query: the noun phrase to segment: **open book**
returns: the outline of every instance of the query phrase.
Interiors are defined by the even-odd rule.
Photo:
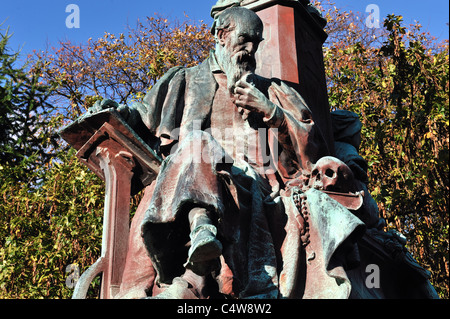
[[[162,160],[155,152],[126,122],[122,117],[113,107],[93,114],[87,114],[82,116],[59,131],[59,135],[67,142],[78,151],[77,157],[104,181],[104,173],[100,167],[96,152],[97,147],[107,140],[113,140],[116,148],[121,146],[122,150],[117,150],[117,154],[121,151],[132,155],[135,162],[134,175],[132,182],[132,195],[136,194],[143,188],[150,184],[156,177],[159,172],[159,168]],[[108,144],[113,147],[111,143]]]

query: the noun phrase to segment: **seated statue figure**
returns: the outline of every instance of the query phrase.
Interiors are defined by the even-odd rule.
[[[154,298],[205,298],[229,296],[236,298],[299,298],[303,297],[346,298],[350,295],[350,284],[345,272],[358,264],[358,253],[355,243],[367,226],[363,221],[379,222],[375,209],[359,216],[350,210],[360,211],[360,206],[349,208],[332,199],[326,191],[344,194],[355,194],[362,190],[347,165],[331,155],[310,110],[298,92],[279,79],[267,79],[255,74],[256,66],[255,54],[262,39],[263,23],[253,11],[240,7],[230,7],[220,12],[213,25],[216,47],[201,65],[190,68],[178,67],[169,70],[147,94],[142,102],[129,106],[115,106],[132,127],[145,126],[154,137],[154,148],[164,159],[141,225],[142,239],[156,273],[154,287],[148,295]],[[91,111],[95,112],[115,104],[102,102],[95,105]]]

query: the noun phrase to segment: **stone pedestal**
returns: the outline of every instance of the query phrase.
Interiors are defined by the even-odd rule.
[[[92,281],[97,275],[102,275],[101,299],[112,299],[120,290],[127,256],[130,228],[130,196],[136,194],[153,181],[159,172],[159,167],[161,160],[148,146],[121,118],[115,110],[111,109],[78,120],[62,130],[60,134],[63,138],[78,150],[77,157],[103,180],[106,186],[103,225],[102,250],[100,258],[81,276],[77,284],[73,295],[73,299],[84,299]]]

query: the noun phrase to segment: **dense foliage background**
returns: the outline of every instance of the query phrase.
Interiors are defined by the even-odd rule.
[[[66,284],[71,265],[77,265],[82,272],[95,262],[101,251],[104,183],[77,161],[73,150],[56,136],[57,130],[81,114],[98,100],[109,98],[121,103],[130,103],[142,99],[146,91],[171,67],[177,65],[192,66],[206,58],[214,44],[207,25],[191,21],[173,22],[156,15],[117,35],[105,33],[104,37],[79,44],[62,41],[57,48],[29,56],[29,64],[17,66],[18,54],[8,48],[9,30],[0,28],[0,180],[0,298],[69,298],[73,292]],[[439,43],[418,25],[404,26],[400,16],[387,16],[381,29],[367,28],[361,15],[336,8],[329,2],[318,3],[328,21],[327,30],[329,37],[323,48],[331,109],[346,109],[358,113],[363,124],[361,153],[370,165],[370,188],[389,229],[395,228],[407,236],[408,247],[420,264],[432,272],[432,283],[442,298],[449,298],[449,262],[448,211],[449,189],[449,40]]]

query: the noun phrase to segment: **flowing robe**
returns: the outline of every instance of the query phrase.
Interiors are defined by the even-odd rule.
[[[329,155],[325,142],[304,101],[296,91],[280,80],[256,77],[254,84],[276,107],[271,115],[265,117],[253,114],[244,122],[228,97],[222,73],[212,54],[205,62],[194,68],[172,68],[149,92],[142,103],[134,106],[144,124],[161,141],[160,150],[167,156],[163,163],[151,197],[142,220],[142,237],[157,273],[157,284],[168,284],[183,273],[187,255],[189,236],[187,214],[192,207],[204,207],[213,213],[213,219],[218,229],[218,237],[224,247],[221,259],[222,266],[219,274],[215,274],[220,292],[242,298],[287,298],[307,296],[348,297],[349,287],[340,283],[347,281],[342,261],[329,269],[334,253],[363,224],[347,210],[333,204],[325,194],[312,190],[309,195],[315,202],[311,212],[310,224],[313,240],[308,249],[314,249],[308,257],[300,241],[297,208],[286,185],[310,170],[312,164],[323,156]],[[320,286],[306,283],[308,277],[310,282],[315,278],[325,286],[332,285],[327,295]],[[232,135],[226,134],[226,128],[231,128]],[[314,267],[303,267],[307,262]],[[306,277],[307,271],[315,273]]]

